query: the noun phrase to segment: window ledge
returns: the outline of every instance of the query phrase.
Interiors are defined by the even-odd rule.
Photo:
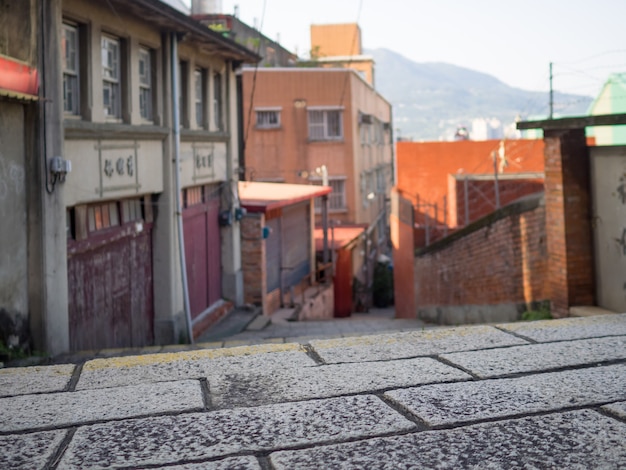
[[[148,140],[162,140],[169,134],[169,129],[164,127],[153,125],[131,125],[123,123],[114,123],[110,122],[102,123],[96,123],[73,119],[66,119],[64,122],[65,138],[70,139],[121,139],[128,138]]]
[[[340,138],[342,139],[334,139],[314,140],[308,139],[307,143],[312,144],[341,144],[345,143],[345,138]]]
[[[181,141],[192,142],[196,141],[211,142],[227,142],[230,138],[230,134],[226,132],[220,131],[210,131],[203,129],[181,129],[180,133],[181,137]]]

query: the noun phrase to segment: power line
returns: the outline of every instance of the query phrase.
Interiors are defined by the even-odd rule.
[[[358,32],[360,27],[358,26],[362,10],[363,0],[359,0],[359,4],[357,13],[356,26],[354,33],[351,47],[351,51],[354,50],[356,44]],[[345,95],[347,88],[348,81],[350,77],[350,73],[347,73],[344,82],[341,95],[340,102],[340,106],[343,106],[343,102],[345,97]],[[350,66],[353,61],[353,54],[350,54],[349,59],[347,65],[348,70],[350,70]]]
[[[244,138],[243,150],[245,153],[245,147],[246,147],[250,129],[254,98],[255,93],[259,62],[257,62],[254,68],[253,81],[250,96],[250,101],[248,110],[247,123],[246,130]],[[261,20],[259,26],[258,32],[259,36],[259,41],[257,47],[257,55],[259,55],[261,47],[262,34],[261,32],[263,28],[267,0],[263,1]]]

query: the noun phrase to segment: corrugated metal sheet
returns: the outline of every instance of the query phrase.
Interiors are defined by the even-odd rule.
[[[282,225],[283,253],[282,267],[283,286],[284,288],[299,284],[302,279],[310,272],[310,257],[311,233],[309,211],[309,204],[301,204],[283,209]]]
[[[265,225],[271,229],[270,235],[266,241],[266,269],[267,291],[268,293],[280,287],[281,255],[282,242],[281,231],[281,219],[278,217],[267,221]]]

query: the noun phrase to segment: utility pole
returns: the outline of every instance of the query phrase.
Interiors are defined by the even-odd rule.
[[[551,61],[549,64],[549,110],[550,108],[549,115],[549,119],[553,119],[553,64]]]

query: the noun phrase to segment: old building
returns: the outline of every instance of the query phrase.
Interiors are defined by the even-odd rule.
[[[235,71],[243,62],[259,60],[255,54],[158,0],[112,1],[71,0],[42,2],[29,1],[31,35],[39,43],[41,83],[37,113],[31,118],[40,132],[35,162],[25,162],[26,177],[37,183],[29,186],[25,215],[32,213],[42,217],[12,231],[26,231],[28,246],[23,250],[28,268],[27,301],[17,316],[28,318],[34,346],[47,352],[179,342],[234,304],[243,302],[239,225],[233,214],[238,206]],[[10,14],[26,2],[11,2]]]
[[[387,198],[393,181],[391,120],[391,105],[356,72],[346,69],[296,68],[265,68],[255,71],[247,69],[242,70],[243,81],[244,130],[246,179],[255,181],[321,184],[326,168],[329,185],[334,189],[329,198],[329,217],[336,226],[359,223],[372,226],[370,244],[373,254],[378,244],[385,244],[387,230],[386,215]],[[363,283],[367,283],[362,260],[355,270]],[[256,80],[254,95],[244,93],[252,88],[252,80]]]

